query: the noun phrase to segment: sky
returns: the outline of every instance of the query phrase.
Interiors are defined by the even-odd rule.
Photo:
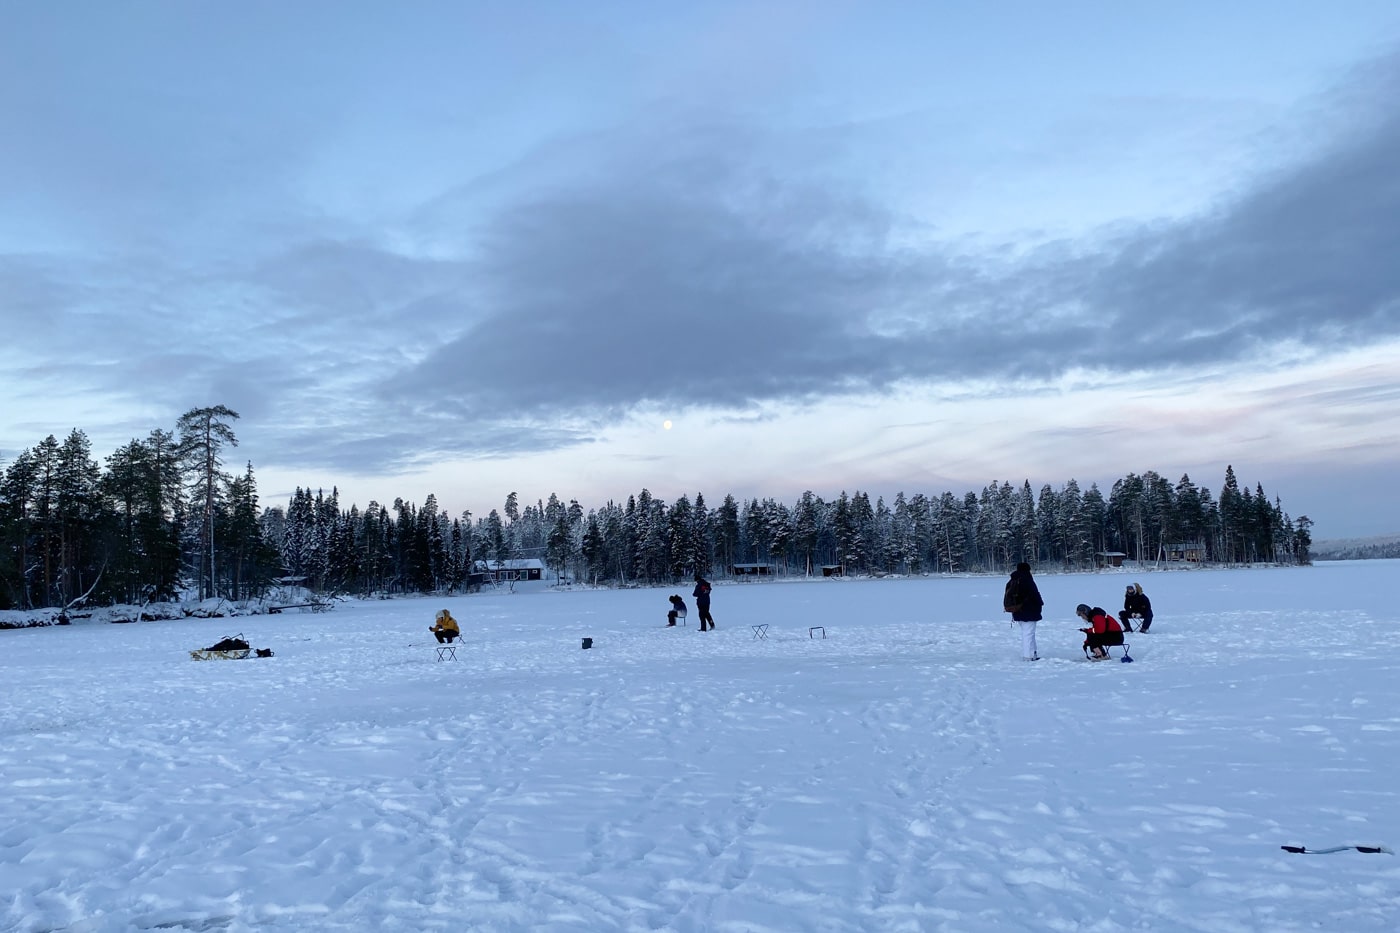
[[[0,631],[0,776],[0,928],[17,933],[108,931],[606,933],[1043,933],[1047,931],[1228,931],[1390,933],[1400,927],[1400,809],[1394,769],[1400,750],[1400,613],[1393,597],[1396,560],[1367,560],[1282,568],[1036,575],[1046,603],[1036,664],[1022,662],[1019,636],[1001,613],[1002,576],[717,584],[714,631],[664,626],[668,589],[490,591],[458,598],[342,600],[332,612],[102,624],[138,607],[105,607],[69,626]],[[1150,634],[1128,634],[1130,663],[1086,661],[1072,607],[1084,599],[1116,610],[1126,581],[1140,581],[1157,611]],[[453,661],[438,662],[428,628],[439,607],[449,607],[464,631]],[[189,653],[235,633],[274,657],[194,662]]]
[[[1400,10],[1392,2],[1183,4],[1152,12],[1112,3],[958,5],[889,3],[171,3],[0,4],[0,464],[49,435],[84,429],[100,457],[197,407],[224,405],[240,414],[233,465],[253,462],[264,504],[283,504],[294,487],[340,488],[343,503],[436,498],[452,514],[559,496],[593,508],[647,488],[657,497],[773,497],[963,493],[996,482],[1087,486],[1150,470],[1219,491],[1227,467],[1314,522],[1316,538],[1400,534],[1400,263]]]

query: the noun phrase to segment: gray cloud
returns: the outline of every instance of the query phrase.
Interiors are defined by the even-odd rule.
[[[1051,244],[1017,260],[958,255],[944,247],[898,249],[910,233],[904,220],[862,201],[807,184],[784,184],[710,134],[700,152],[683,146],[663,157],[619,159],[618,178],[544,192],[499,214],[474,263],[482,292],[463,329],[417,365],[395,375],[386,392],[424,413],[508,406],[550,420],[570,413],[619,411],[637,402],[743,407],[756,402],[790,402],[890,386],[904,379],[1053,378],[1076,366],[1165,369],[1256,358],[1266,347],[1296,341],[1324,350],[1400,333],[1400,267],[1391,260],[1400,226],[1400,119],[1387,109],[1371,123],[1201,217],[1075,243]]]
[[[1222,209],[1216,216],[1129,242],[1105,268],[1088,298],[1097,308],[1140,326],[1142,347],[1171,365],[1232,358],[1264,345],[1290,340],[1329,347],[1353,345],[1400,331],[1400,267],[1392,261],[1400,223],[1400,115],[1392,110],[1377,124],[1356,137],[1336,143],[1290,173],[1271,180]],[[1387,96],[1394,101],[1400,82],[1392,80]]]
[[[1400,333],[1400,171],[1397,64],[1379,62],[1339,95],[1325,123],[1330,138],[1306,159],[1254,182],[1205,215],[1026,249],[938,242],[924,225],[879,202],[787,133],[681,116],[638,135],[616,130],[555,141],[514,166],[403,213],[394,242],[434,244],[430,253],[367,238],[362,224],[293,220],[239,255],[156,257],[148,253],[80,261],[0,255],[0,322],[44,373],[43,357],[98,346],[110,356],[63,377],[98,392],[169,404],[173,417],[191,405],[225,403],[245,414],[242,430],[267,438],[267,463],[368,471],[405,468],[431,456],[497,456],[583,444],[639,404],[720,407],[747,418],[758,404],[794,404],[916,381],[963,383],[1049,380],[1083,366],[1177,370],[1201,364],[1252,360],[1279,343],[1339,349]]]

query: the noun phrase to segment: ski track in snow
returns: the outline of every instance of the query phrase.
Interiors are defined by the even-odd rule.
[[[1042,662],[1025,665],[999,607],[1001,577],[718,585],[716,632],[662,628],[668,589],[475,596],[350,603],[329,614],[0,631],[0,813],[0,930],[469,930],[645,931],[1388,930],[1400,927],[1400,862],[1390,856],[1288,856],[1278,845],[1400,842],[1394,767],[1400,759],[1400,621],[1381,595],[1355,602],[1356,593],[1389,592],[1394,561],[1303,569],[1138,574],[1160,613],[1150,635],[1128,634],[1136,664],[1082,664],[1072,607],[1087,590],[1112,609],[1124,575],[1040,577],[1050,613],[1041,628]],[[466,631],[458,663],[435,663],[426,627],[438,605],[450,605]],[[272,660],[190,662],[187,652],[239,629]],[[752,638],[754,621],[773,622],[768,641]],[[829,638],[808,638],[810,624],[826,624]]]

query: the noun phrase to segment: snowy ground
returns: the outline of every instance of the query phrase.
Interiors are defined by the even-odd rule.
[[[718,585],[713,633],[663,626],[668,590],[591,591],[352,603],[328,613],[0,631],[0,930],[882,931],[1387,930],[1400,929],[1400,855],[1287,855],[1279,845],[1400,844],[1400,608],[1393,598],[1398,562],[1370,561],[1307,568],[1040,576],[1048,604],[1039,664],[1020,662],[1018,640],[1000,611],[1001,577]],[[1152,634],[1129,636],[1136,664],[1083,662],[1072,606],[1083,600],[1117,610],[1128,581],[1141,580],[1159,612]],[[192,662],[187,652],[238,631],[277,654],[270,660]],[[445,604],[467,632],[457,663],[436,663],[426,627]],[[750,624],[771,622],[768,640],[754,640]]]

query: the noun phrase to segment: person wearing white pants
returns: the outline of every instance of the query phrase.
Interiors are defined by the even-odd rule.
[[[1036,632],[1037,622],[1033,621],[1018,621],[1021,632],[1023,660],[1033,661],[1039,659],[1036,638]]]
[[[1022,642],[1022,660],[1034,661],[1039,659],[1035,635],[1036,623],[1042,619],[1043,600],[1032,576],[1029,564],[1022,562],[1017,565],[1006,585],[1004,596],[1004,611],[1012,613],[1013,621],[1020,623]]]

